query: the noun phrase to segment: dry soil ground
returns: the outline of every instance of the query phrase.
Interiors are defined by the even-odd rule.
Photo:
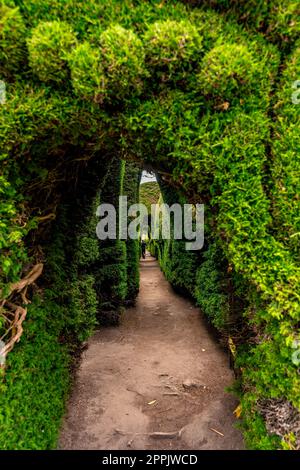
[[[235,418],[233,412],[237,404],[234,398],[223,390],[233,382],[233,375],[226,355],[210,332],[200,312],[187,300],[176,294],[164,278],[155,259],[148,257],[141,264],[141,287],[136,306],[127,310],[119,327],[104,328],[94,334],[82,358],[61,433],[59,448],[66,449],[243,449],[243,441],[240,433],[235,427]]]

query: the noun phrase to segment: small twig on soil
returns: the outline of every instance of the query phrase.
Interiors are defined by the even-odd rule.
[[[181,430],[170,432],[160,432],[144,433],[140,433],[128,432],[117,429],[114,429],[114,433],[119,434],[124,436],[132,434],[135,436],[132,438],[132,441],[136,435],[137,436],[140,435],[146,435],[154,439],[172,439],[178,437],[180,438],[183,430],[184,428],[179,429]]]
[[[154,432],[149,434],[149,438],[150,437],[154,439],[171,439],[182,436],[181,435],[182,428],[181,430],[172,432]]]
[[[126,388],[127,391],[135,393],[140,396],[144,398],[144,395],[137,391],[129,388]]]
[[[210,428],[210,430],[214,432],[223,437],[224,437],[224,434],[217,430],[213,428]]]
[[[133,438],[129,440],[127,444],[127,447],[131,447],[135,438],[137,434],[135,433],[133,437],[131,437]]]

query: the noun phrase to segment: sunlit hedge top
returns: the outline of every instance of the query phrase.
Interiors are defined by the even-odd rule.
[[[56,21],[53,22],[47,22],[39,24],[32,32],[31,36],[27,41],[29,56],[29,62],[33,72],[42,82],[55,82],[61,85],[68,77],[67,59],[69,54],[76,43],[76,37],[68,23]]]
[[[5,5],[0,5],[0,74],[5,76],[18,71],[24,63],[26,54],[25,47],[25,26],[23,20],[18,8],[10,8]]]
[[[97,30],[88,40],[80,41],[70,25],[63,21],[42,22],[28,33],[27,42],[30,68],[34,77],[47,84],[68,86],[71,82],[75,94],[85,99],[93,101],[101,105],[115,103],[132,98],[157,87],[159,83],[165,86],[171,86],[175,84],[192,89],[214,102],[224,102],[258,93],[271,77],[267,69],[269,61],[272,69],[272,48],[261,40],[257,44],[253,41],[249,49],[245,43],[247,38],[244,34],[240,38],[238,29],[233,28],[224,33],[215,46],[209,39],[211,47],[207,50],[208,43],[203,36],[206,26],[198,17],[194,25],[188,20],[168,20],[156,22],[148,26],[143,34],[137,34],[134,30],[115,24],[103,30]]]
[[[117,99],[121,99],[125,97],[130,93],[140,92],[143,86],[143,79],[146,75],[144,60],[144,51],[142,42],[136,34],[131,30],[126,29],[119,25],[113,25],[105,30],[100,36],[99,41],[102,61],[107,78],[107,91],[111,98]]]
[[[203,51],[202,38],[196,26],[187,21],[175,21],[168,20],[164,21],[156,22],[150,25],[144,36],[144,41],[146,53],[146,59],[147,65],[154,75],[156,74],[161,81],[165,82],[171,80],[177,80],[184,77],[184,72],[188,73],[192,70],[193,64],[198,64]]]
[[[235,98],[241,98],[246,94],[255,93],[255,86],[257,88],[260,69],[259,60],[255,59],[247,47],[243,45],[226,43],[215,47],[206,54],[201,65],[201,71],[198,76],[199,90],[206,95],[214,97],[218,97],[226,101],[230,101]]]
[[[90,45],[90,43],[86,42],[78,45],[68,56],[68,63],[70,67],[72,83],[75,93],[84,99],[90,99],[98,103],[102,103],[106,87],[106,78],[104,74],[104,69],[102,63],[99,49]]]

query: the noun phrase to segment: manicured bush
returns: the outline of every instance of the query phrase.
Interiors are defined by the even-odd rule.
[[[56,21],[50,22],[42,22],[33,30],[31,36],[27,41],[29,56],[29,62],[33,71],[41,81],[48,83],[54,82],[61,85],[69,76],[69,71],[67,63],[68,56],[72,49],[76,43],[76,37],[68,23]]]
[[[201,309],[208,317],[214,326],[221,331],[226,329],[229,323],[230,307],[229,303],[228,284],[226,277],[226,262],[225,262],[220,249],[215,244],[211,244],[203,256],[204,260],[197,270],[195,284],[195,290],[194,295],[198,305]]]
[[[242,45],[225,43],[212,49],[205,55],[201,64],[201,71],[198,78],[199,91],[206,95],[219,98],[224,102],[240,99],[254,91],[254,87],[257,86],[259,66],[246,46]]]
[[[189,251],[186,250],[186,240],[174,239],[174,219],[171,213],[170,220],[170,230],[171,240],[162,238],[161,225],[160,219],[160,232],[158,240],[150,240],[151,253],[158,258],[161,268],[164,273],[166,278],[172,285],[178,291],[185,295],[194,296],[196,268],[199,261],[199,257],[197,252]],[[187,202],[180,192],[171,187],[158,176],[161,193],[158,204],[168,204],[171,208],[174,203],[180,204],[183,212],[183,204]]]
[[[107,78],[107,91],[111,101],[122,99],[129,96],[129,93],[141,93],[143,85],[143,79],[145,75],[144,60],[144,52],[142,43],[138,36],[131,30],[126,29],[119,25],[115,25],[108,28],[100,35],[99,40],[102,58],[102,62]]]
[[[99,305],[97,317],[100,324],[118,324],[128,292],[126,253],[126,244],[125,240],[113,239],[107,239],[99,242],[100,250],[101,264],[99,263],[95,274],[96,278],[96,289],[99,301]],[[123,186],[125,166],[124,162],[115,157],[109,167],[108,172],[101,190],[101,203],[106,204],[111,204],[116,208],[117,224],[117,228],[119,221],[119,197],[123,192]]]
[[[72,85],[76,94],[85,99],[90,99],[97,103],[101,103],[104,98],[106,80],[104,75],[103,68],[101,64],[100,53],[97,49],[92,47],[88,42],[79,45],[73,50],[68,59],[68,61],[71,71]]]
[[[136,298],[138,294],[140,277],[139,272],[140,244],[139,240],[136,240],[128,238],[126,241],[126,255],[127,277],[127,292],[125,300],[127,304],[134,304]],[[132,162],[125,162],[125,166],[123,182],[123,190],[122,195],[127,196],[127,201],[128,207],[133,204],[137,203],[139,199],[139,186],[141,174],[141,168]]]
[[[156,73],[157,77],[164,82],[172,80],[178,80],[187,77],[193,66],[193,64],[197,64],[202,54],[202,38],[197,29],[196,26],[187,21],[177,21],[168,20],[164,21],[156,22],[150,26],[144,36],[144,40],[146,55],[146,62],[147,66],[151,72]]]

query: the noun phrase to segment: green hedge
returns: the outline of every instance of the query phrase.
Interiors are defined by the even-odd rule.
[[[37,75],[40,80],[44,82],[54,82],[61,85],[68,77],[69,73],[67,66],[67,59],[68,55],[76,43],[76,38],[70,26],[66,23],[57,21],[52,22],[44,22],[38,25],[33,31],[31,36],[27,42],[29,57],[29,63],[33,72]]]
[[[278,239],[285,244],[298,261],[300,256],[299,246],[300,228],[300,206],[299,202],[300,186],[299,170],[300,164],[300,138],[299,134],[300,102],[299,84],[298,82],[300,75],[300,48],[298,43],[284,65],[283,71],[274,102],[276,120],[273,129],[271,177],[270,191],[272,202],[272,213],[274,220],[274,226]]]
[[[126,239],[126,254],[127,276],[127,289],[126,302],[130,304],[134,303],[139,290],[139,269],[140,247],[139,240]],[[122,195],[127,196],[127,201],[128,207],[133,204],[137,203],[139,199],[139,186],[141,173],[141,169],[134,163],[130,162],[126,162],[125,167],[123,183],[123,190]]]
[[[18,8],[11,8],[4,4],[0,4],[0,73],[2,78],[11,76],[9,75],[21,70],[19,69],[26,64],[26,48],[24,36],[25,36],[25,25],[21,14],[20,13]]]
[[[4,379],[5,390],[1,415],[7,448],[47,448],[53,446],[62,406],[51,407],[45,377],[50,365],[37,369],[39,396],[45,400],[45,413],[53,419],[40,438],[40,425],[29,427],[24,439],[12,436],[10,416],[20,423],[24,418],[24,411],[38,423],[44,423],[43,407],[35,408],[28,389],[30,373],[21,374],[22,360],[30,362],[32,352],[42,341],[53,354],[52,375],[67,369],[69,345],[75,345],[90,334],[98,319],[118,321],[124,302],[134,298],[137,290],[137,244],[123,241],[96,243],[92,228],[95,224],[95,208],[99,202],[114,202],[124,191],[126,168],[122,162],[135,160],[160,171],[167,187],[172,186],[175,200],[206,203],[209,239],[203,253],[185,254],[182,243],[173,240],[155,245],[167,278],[176,286],[196,296],[198,302],[215,325],[222,328],[240,301],[241,309],[234,328],[239,332],[236,362],[241,371],[239,394],[248,445],[253,448],[292,447],[299,437],[278,432],[279,439],[267,436],[268,423],[263,421],[260,403],[279,399],[299,410],[299,368],[293,359],[294,345],[299,336],[298,197],[298,107],[291,104],[292,84],[299,70],[299,46],[295,42],[299,34],[298,1],[259,2],[247,1],[242,6],[233,0],[204,1],[201,8],[178,2],[88,1],[80,5],[70,0],[22,1],[1,1],[0,36],[1,73],[7,82],[7,102],[0,106],[1,170],[0,181],[1,239],[0,269],[2,296],[7,294],[8,284],[20,278],[39,259],[45,260],[45,273],[39,284],[43,290],[32,307],[32,327],[48,325],[50,333],[46,338],[40,330],[27,347],[27,321],[23,339],[10,355]],[[52,403],[62,403],[68,380],[57,381]],[[26,398],[14,408],[11,404],[16,382]],[[64,318],[53,319],[48,308],[56,312],[59,304]],[[135,177],[127,185],[135,199],[137,181]],[[134,276],[129,280],[128,274],[134,266]],[[62,337],[63,346],[56,343]]]
[[[127,277],[126,254],[126,244],[124,240],[107,240],[99,241],[100,247],[100,261],[97,267],[96,278],[96,289],[100,300],[99,307],[98,318],[99,322],[103,324],[118,323],[120,314],[122,313],[122,307],[127,295]],[[119,222],[119,196],[123,191],[123,183],[125,166],[124,162],[114,157],[109,168],[108,174],[101,191],[101,203],[113,204],[117,212],[117,229]]]
[[[66,346],[58,342],[64,320],[61,314],[62,310],[61,306],[49,300],[48,294],[42,299],[36,297],[29,308],[26,323],[26,327],[20,343],[8,357],[7,365],[4,378],[2,369],[0,372],[2,377],[0,388],[0,404],[1,408],[0,421],[0,446],[1,450],[40,449],[50,449],[56,445],[61,418],[64,412],[64,405],[70,383],[69,372],[70,358]]]

